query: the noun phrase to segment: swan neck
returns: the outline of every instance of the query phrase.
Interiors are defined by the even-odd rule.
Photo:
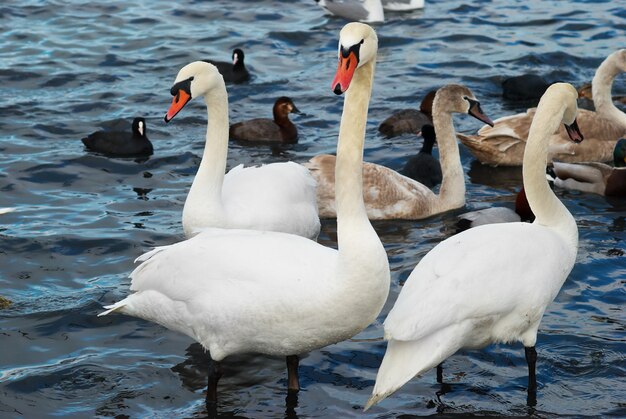
[[[465,204],[465,182],[458,144],[456,140],[456,134],[451,113],[446,111],[441,110],[435,105],[433,112],[433,121],[437,138],[442,174],[442,182],[439,193],[440,202],[447,207],[450,205],[461,206]]]
[[[601,115],[606,119],[617,121],[626,129],[626,115],[615,106],[612,99],[612,85],[614,80],[621,72],[620,68],[613,62],[613,56],[609,56],[598,68],[592,81],[592,95],[595,109],[597,113]]]
[[[203,208],[207,211],[222,209],[221,194],[226,165],[228,146],[228,100],[225,85],[212,88],[204,97],[207,110],[207,127],[205,145],[201,161],[186,202],[190,201],[197,207]]]
[[[567,240],[577,246],[578,236],[576,224],[574,218],[550,188],[546,178],[546,169],[550,136],[558,130],[562,116],[565,111],[565,106],[562,102],[551,100],[539,104],[531,126],[523,158],[523,185],[530,208],[536,217],[534,223],[553,229]]]
[[[335,178],[338,238],[340,251],[342,247],[341,237],[355,232],[366,224],[373,231],[368,219],[363,199],[363,187],[362,172],[363,150],[368,108],[371,93],[375,64],[373,60],[359,67],[355,72],[349,88],[345,94],[344,106],[340,125],[335,172]]]

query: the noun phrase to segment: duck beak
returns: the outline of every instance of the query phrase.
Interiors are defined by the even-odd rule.
[[[584,138],[579,128],[576,120],[574,120],[574,122],[570,125],[564,124],[566,129],[567,134],[569,135],[570,139],[576,143],[578,143],[582,142]]]
[[[170,122],[177,114],[191,99],[191,95],[184,90],[180,88],[177,92],[173,99],[172,103],[164,118],[166,123]]]
[[[359,61],[354,51],[350,51],[346,56],[340,54],[338,66],[336,74],[331,85],[334,93],[340,95],[348,89],[353,76]]]
[[[466,99],[470,102],[470,107],[468,111],[468,114],[485,123],[493,127],[494,125],[493,121],[486,115],[484,114],[478,101],[470,99]]]
[[[301,114],[301,111],[295,106],[296,105],[292,103],[291,106],[291,111],[289,112],[297,114]]]

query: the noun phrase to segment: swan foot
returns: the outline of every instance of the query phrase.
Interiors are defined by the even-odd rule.
[[[527,405],[531,407],[535,407],[537,402],[536,395],[537,388],[536,379],[536,365],[537,355],[536,350],[534,346],[530,347],[525,347],[525,356],[528,366],[529,373],[528,378],[528,388]]]
[[[288,393],[296,393],[300,390],[298,373],[299,359],[297,355],[286,356],[286,360],[288,372]]]
[[[436,370],[436,377],[437,383],[442,384],[443,382],[443,372],[442,363],[441,363],[437,365]]]
[[[298,407],[298,392],[292,391],[288,391],[285,401],[286,405],[285,418],[299,418],[295,409]]]
[[[206,399],[207,405],[212,404],[217,405],[217,387],[219,379],[222,377],[222,370],[221,363],[216,361],[212,360],[209,366],[208,373],[208,382]]]

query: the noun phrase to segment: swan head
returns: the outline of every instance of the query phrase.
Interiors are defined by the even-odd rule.
[[[371,60],[375,60],[378,47],[378,40],[375,31],[367,24],[357,22],[353,22],[344,26],[341,30],[338,49],[338,68],[334,79],[331,86],[335,94],[339,95],[343,93],[348,89],[354,74],[355,70]]]
[[[466,113],[483,122],[491,126],[494,125],[491,119],[483,112],[479,102],[469,88],[461,85],[449,84],[438,89],[433,102],[434,115],[442,112],[453,113]]]
[[[170,91],[174,97],[171,105],[164,119],[166,123],[173,119],[180,110],[193,98],[204,95],[217,86],[224,86],[223,78],[215,66],[207,62],[201,61],[197,61],[184,66],[179,72]]]
[[[580,131],[576,121],[576,117],[578,110],[577,102],[578,92],[571,84],[565,83],[553,83],[546,91],[540,100],[536,113],[539,114],[546,107],[560,106],[564,106],[564,109],[561,121],[565,126],[566,131],[572,141],[579,143],[583,140],[583,136]],[[559,127],[555,126],[553,132]]]
[[[626,49],[621,49],[611,54],[610,56],[613,61],[618,69],[622,72],[626,72]]]

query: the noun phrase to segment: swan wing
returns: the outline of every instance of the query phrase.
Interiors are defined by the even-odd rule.
[[[472,135],[456,134],[459,139],[472,153],[477,158],[484,163],[494,165],[521,165],[526,141],[531,123],[535,112],[534,107],[526,112],[501,118],[496,120],[493,127],[486,125],[481,128],[476,135]]]
[[[468,320],[477,322],[488,321],[518,312],[523,320],[524,314],[535,316],[527,321],[539,321],[547,305],[552,301],[573,265],[575,256],[557,234],[539,225],[523,223],[509,223],[480,226],[449,238],[438,245],[421,260],[407,280],[393,308],[385,321],[385,334],[387,339],[406,340],[418,340],[435,332]],[[518,336],[523,330],[508,330],[509,336]],[[524,327],[521,319],[519,323],[510,327]],[[499,340],[508,340],[506,335]]]
[[[493,127],[486,125],[481,128],[476,135],[457,134],[459,139],[481,162],[496,165],[521,165],[526,141],[530,126],[537,108],[532,108],[523,113],[504,117],[496,120]],[[559,126],[558,131],[550,138],[549,153],[549,158],[569,162],[594,161],[611,161],[613,149],[618,139],[626,135],[626,130],[618,123],[601,117],[596,112],[580,109],[577,115],[578,125],[585,139],[582,143],[576,144],[571,141],[563,125]]]
[[[424,0],[382,0],[383,9],[391,11],[408,11],[413,10],[420,9],[424,8]]]
[[[436,199],[436,195],[427,187],[386,167],[371,163],[363,162],[363,196],[369,220],[386,219],[415,219],[424,218],[430,215],[430,204]],[[304,164],[317,181],[317,197],[321,217],[336,218],[335,195],[335,165],[336,157],[332,155],[319,155],[314,157],[308,162]]]
[[[326,0],[323,5],[324,8],[334,15],[348,19],[362,21],[369,19],[369,11],[365,7],[362,1],[356,0]]]
[[[244,167],[240,165],[230,170],[224,178],[222,193],[224,209],[231,219],[238,220],[238,227],[287,232],[313,239],[317,238],[320,228],[316,195],[316,181],[305,167],[293,162],[283,162],[254,167]],[[249,210],[254,207],[254,211]]]
[[[585,140],[579,144],[573,143],[569,138],[564,126],[560,126],[556,134],[551,137],[550,144],[550,157],[557,160],[567,162],[603,162],[612,160],[614,147],[618,140],[626,135],[626,129],[618,123],[602,117],[598,113],[582,109],[579,109],[577,116],[577,123]]]
[[[424,218],[430,215],[431,203],[438,198],[428,187],[395,171],[384,166],[371,163],[363,163],[363,192],[368,216],[371,220],[384,219],[415,219]]]
[[[283,233],[232,229],[207,229],[192,238],[151,252],[131,274],[131,289],[134,293],[118,303],[106,307],[106,313],[117,311],[156,322],[170,329],[184,333],[202,343],[218,359],[231,353],[250,351],[265,353],[280,353],[299,349],[306,350],[328,344],[338,332],[331,328],[336,315],[336,301],[332,297],[339,293],[339,282],[334,280],[338,252],[302,237]]]

